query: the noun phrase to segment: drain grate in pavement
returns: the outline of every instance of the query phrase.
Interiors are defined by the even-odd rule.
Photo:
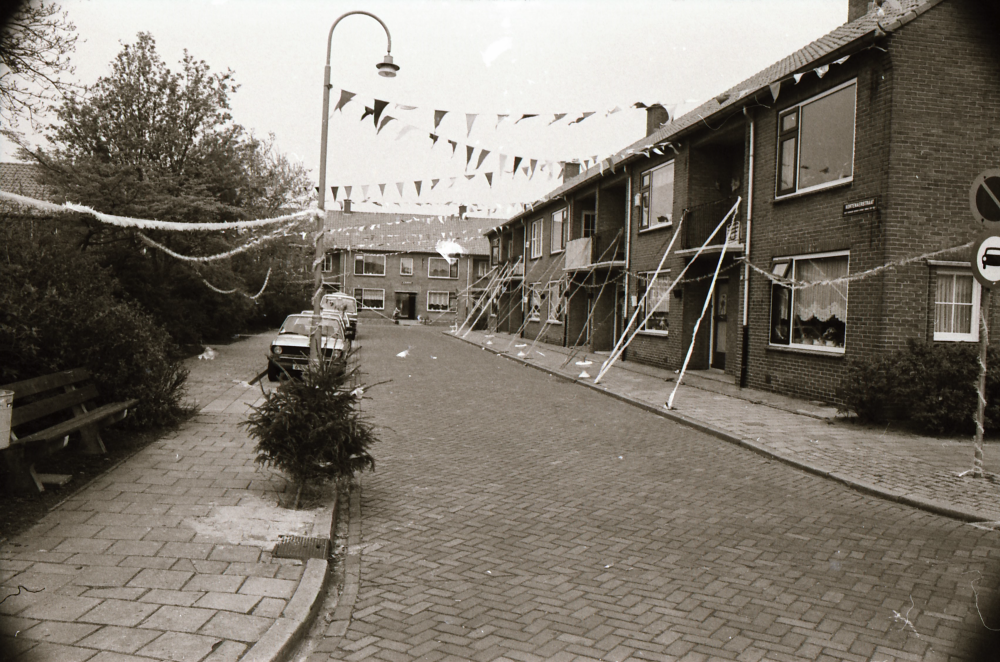
[[[330,543],[329,539],[287,535],[282,535],[272,554],[274,557],[281,558],[307,559],[312,558],[326,559],[328,555]]]

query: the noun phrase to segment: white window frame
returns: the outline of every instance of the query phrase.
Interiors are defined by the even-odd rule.
[[[954,306],[953,302],[937,302],[937,279],[942,276],[960,276],[972,278],[972,309],[970,333],[941,332],[933,331],[933,340],[945,342],[979,342],[981,286],[968,269],[939,267],[934,270],[934,306],[933,319],[936,320],[936,310],[938,303],[950,303]]]
[[[849,296],[849,287],[847,294],[847,301],[844,314],[845,318],[844,347],[830,347],[823,345],[796,343],[791,342],[791,337],[795,306],[794,294],[796,290],[788,288],[791,294],[789,301],[789,343],[776,343],[771,341],[771,326],[773,318],[773,288],[777,283],[772,282],[772,288],[769,294],[768,341],[768,347],[791,349],[802,351],[810,351],[842,355],[846,352],[847,340],[848,335],[847,330]],[[796,273],[794,262],[799,261],[804,261],[836,257],[848,257],[847,275],[850,275],[850,250],[776,257],[772,262],[772,272],[777,274],[780,265],[784,264],[788,266],[787,270],[778,275],[789,278],[794,278]]]
[[[568,237],[567,209],[565,207],[550,214],[550,254],[557,254],[565,251]],[[556,228],[556,220],[558,216],[560,218],[558,232]]]
[[[565,298],[566,286],[565,281],[559,280],[555,281],[550,281],[547,285],[546,300],[547,298],[547,323],[552,324],[562,324],[565,318],[566,310],[566,296]]]
[[[322,272],[329,273],[333,271],[334,258],[336,254],[332,252],[325,252],[322,267]]]
[[[414,272],[414,265],[412,257],[400,257],[400,276],[413,276]],[[404,266],[408,263],[409,267],[408,271],[404,270]]]
[[[354,295],[359,307],[359,310],[385,310],[385,290],[378,288],[354,288]],[[381,307],[377,307],[365,306],[363,303],[366,292],[381,292],[380,296],[382,303]],[[362,296],[359,300],[356,293],[360,290],[362,292]]]
[[[846,184],[853,181],[854,165],[854,159],[856,154],[857,122],[857,100],[858,86],[855,78],[782,110],[777,113],[777,134],[775,199],[783,199]],[[801,120],[802,108],[821,99],[851,86],[855,86],[855,96],[854,117],[851,144],[851,176],[805,188],[799,188],[799,172],[802,144],[801,132],[802,124]],[[795,182],[793,190],[781,192],[782,143],[788,139],[782,136],[781,125],[782,118],[788,115],[792,110],[796,111],[794,175]]]
[[[655,304],[661,295],[654,293],[656,300],[652,300],[648,293],[643,299],[643,294],[638,294],[640,311],[636,319],[640,324],[636,332],[645,335],[665,337],[669,335],[669,327],[665,329],[649,329],[645,328],[646,316],[649,311],[648,306]],[[636,274],[640,287],[645,288],[643,292],[648,292],[650,283],[655,275],[657,288],[663,286],[669,288],[672,281],[670,277],[670,269],[665,270],[640,272]],[[671,293],[665,300],[668,316],[670,311],[670,299]]]
[[[663,228],[672,227],[673,190],[671,198],[671,209],[665,222],[657,222],[651,218],[649,211],[653,204],[652,195],[652,180],[656,171],[669,167],[673,169],[672,188],[676,183],[676,170],[675,161],[673,159],[640,172],[638,191],[635,196],[635,204],[637,215],[637,225],[639,233]],[[644,185],[644,178],[649,175],[649,183]]]
[[[486,277],[490,273],[491,267],[489,260],[484,260],[478,259],[474,261],[475,267],[475,277],[478,279]]]
[[[458,258],[453,258],[452,261],[442,257],[428,257],[428,278],[430,279],[453,280],[458,279],[460,267]],[[436,276],[432,275],[432,265],[436,261],[444,261],[448,266],[448,276]],[[451,276],[452,267],[454,267],[455,275]]]
[[[581,234],[583,239],[596,236],[597,232],[597,215],[596,211],[588,211],[590,210],[581,212],[581,218],[582,222],[581,226],[582,230]]]
[[[542,219],[537,219],[532,222],[530,228],[530,238],[529,242],[530,250],[530,259],[536,259],[542,257],[542,244],[543,236]]]
[[[526,296],[526,309],[525,313],[526,321],[531,322],[538,322],[542,319],[540,313],[542,300],[541,283],[531,283]]]
[[[454,293],[446,291],[428,291],[426,297],[426,310],[429,312],[452,312],[451,301],[454,297]],[[436,307],[432,309],[431,297],[432,295],[443,296],[446,301],[443,308]],[[433,304],[436,306],[440,304]]]
[[[384,277],[386,273],[386,257],[384,254],[358,253],[355,255],[354,274],[356,276],[363,276]],[[364,260],[366,257],[381,258],[381,273],[364,273]],[[359,259],[362,266],[362,272],[358,271]]]

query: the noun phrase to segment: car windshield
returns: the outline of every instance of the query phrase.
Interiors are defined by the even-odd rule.
[[[312,317],[305,315],[292,315],[287,318],[283,324],[279,332],[281,334],[289,334],[310,335],[312,328]],[[328,318],[322,318],[321,325],[321,333],[324,337],[343,338],[344,336],[342,326],[339,319]]]
[[[330,309],[346,313],[357,313],[357,304],[356,300],[350,297],[325,297],[322,301],[322,306],[327,309]]]

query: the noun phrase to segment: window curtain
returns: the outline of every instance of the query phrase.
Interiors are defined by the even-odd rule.
[[[795,311],[798,318],[804,321],[814,317],[823,322],[836,318],[841,321],[846,321],[847,296],[848,286],[846,282],[806,287],[795,291]],[[811,283],[836,279],[846,276],[848,272],[848,256],[797,261],[795,265],[796,271],[796,280]]]

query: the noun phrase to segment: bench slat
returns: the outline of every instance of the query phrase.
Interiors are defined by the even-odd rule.
[[[14,407],[12,411],[11,423],[12,428],[33,421],[53,413],[70,409],[74,406],[82,404],[98,397],[97,387],[93,384],[88,384],[83,387],[35,402]]]
[[[82,368],[78,368],[0,386],[1,389],[14,391],[14,400],[51,390],[83,381],[90,377],[89,370]]]
[[[59,438],[77,431],[83,428],[97,423],[126,409],[138,401],[134,399],[128,401],[104,405],[82,416],[78,416],[70,420],[13,441],[13,445],[17,445],[39,441],[46,441]]]

